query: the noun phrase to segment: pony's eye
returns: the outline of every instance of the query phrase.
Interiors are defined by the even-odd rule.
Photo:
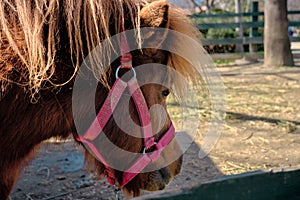
[[[167,90],[162,91],[162,95],[165,97],[167,97],[170,93],[170,92],[167,88]]]

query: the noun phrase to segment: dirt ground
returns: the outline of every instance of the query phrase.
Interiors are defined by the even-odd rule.
[[[221,176],[259,170],[265,170],[294,167],[300,168],[300,66],[298,67],[267,68],[258,63],[253,64],[230,64],[218,67],[225,85],[227,98],[227,111],[226,122],[217,144],[207,157],[203,159],[198,158],[199,147],[194,143],[185,154],[183,168],[181,174],[177,176],[167,188],[174,188],[189,184],[202,183]],[[84,170],[83,163],[84,158],[81,149],[70,140],[63,143],[51,142],[45,143],[37,153],[35,159],[25,168],[11,196],[11,200],[66,200],[71,199],[78,200],[89,199],[93,200],[100,199],[114,199],[113,188],[105,180],[97,181],[94,174],[89,174]]]

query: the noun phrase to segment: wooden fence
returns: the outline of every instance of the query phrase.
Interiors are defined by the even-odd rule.
[[[250,29],[249,32],[250,32],[249,36],[240,38],[232,38],[210,39],[205,38],[201,40],[204,45],[217,45],[221,44],[225,45],[236,44],[250,44],[250,52],[256,52],[256,44],[263,44],[263,36],[259,36],[258,32],[258,28],[264,28],[264,19],[263,21],[264,12],[259,12],[258,6],[259,8],[258,2],[252,2],[252,11],[245,13],[238,13],[216,14],[197,14],[191,15],[191,18],[194,19],[197,26],[199,30],[206,31],[209,29],[221,29],[219,28],[233,29],[237,28]],[[210,23],[202,23],[207,19],[220,19],[227,20],[233,17],[233,20],[238,17],[242,19],[240,23],[234,22]],[[294,27],[300,27],[300,21],[289,21],[289,26]],[[290,37],[291,42],[300,42],[300,37]],[[288,15],[296,15],[300,14],[300,11],[288,11]]]

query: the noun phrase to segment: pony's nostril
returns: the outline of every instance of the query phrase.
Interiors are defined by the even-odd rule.
[[[161,190],[165,189],[165,185],[160,185],[159,190]]]
[[[165,168],[164,168],[160,170],[159,171],[161,176],[164,183],[167,184],[168,184],[171,178],[171,174],[169,170]]]

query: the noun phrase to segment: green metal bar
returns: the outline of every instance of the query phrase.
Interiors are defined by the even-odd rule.
[[[251,27],[250,32],[250,37],[257,37],[258,35],[258,27]],[[256,1],[257,2],[252,2],[252,12],[254,13],[258,12],[259,6],[258,2]],[[258,15],[254,15],[251,17],[251,21],[254,22],[258,22]]]
[[[204,45],[208,45],[229,44],[263,44],[263,37],[245,37],[241,39],[235,38],[217,39],[207,39],[205,38],[201,39],[202,44]],[[292,42],[300,42],[300,37],[291,37],[290,40]]]
[[[203,23],[205,24],[196,23],[199,30],[205,30],[211,28],[231,28],[233,29],[241,26],[240,25],[239,23]],[[264,27],[264,22],[262,21],[255,21],[253,22],[243,22],[241,23],[244,28],[249,28],[253,27],[256,28],[260,27]],[[289,24],[289,26],[300,26],[300,22],[296,21],[291,21],[287,24]]]
[[[211,45],[226,44],[224,45],[233,44],[263,44],[263,37],[246,37],[242,38],[235,38],[217,39],[207,39],[205,38],[201,39],[202,44],[205,45]]]
[[[300,22],[298,21],[289,21],[288,25],[291,26],[300,26]]]
[[[250,30],[250,36],[251,38],[259,36],[258,35],[258,27],[251,27]],[[253,1],[255,2],[252,2],[252,13],[257,13],[259,9],[259,3],[257,1]],[[252,52],[257,52],[257,46],[256,44],[258,43],[252,43],[251,45],[250,43],[249,51]],[[251,17],[251,21],[254,22],[258,22],[258,15],[254,15]]]
[[[202,44],[205,45],[215,45],[222,44],[226,45],[231,44],[241,44],[243,41],[243,39],[237,38],[229,38],[225,39],[201,39]]]
[[[292,42],[300,42],[300,37],[291,37],[290,40]]]
[[[232,13],[216,14],[194,14],[189,16],[192,18],[222,18],[226,17],[230,18],[239,16],[246,17],[259,16],[263,16],[264,14],[264,12],[258,12],[258,10],[255,12],[239,13]],[[300,14],[300,11],[288,11],[288,14],[291,15]]]
[[[259,12],[255,13],[251,12],[249,13],[234,13],[218,14],[194,14],[189,16],[192,18],[221,18],[228,17],[228,18],[241,16],[244,17],[250,17],[254,15],[256,15],[261,16],[265,14],[263,12]]]
[[[238,23],[203,23],[205,24],[196,23],[199,30],[205,30],[211,28],[235,28],[240,27],[240,24]],[[264,22],[260,21],[256,22],[243,22],[241,23],[244,28],[257,27],[264,27]]]
[[[300,14],[300,11],[288,11],[288,14],[291,15],[296,14]]]

